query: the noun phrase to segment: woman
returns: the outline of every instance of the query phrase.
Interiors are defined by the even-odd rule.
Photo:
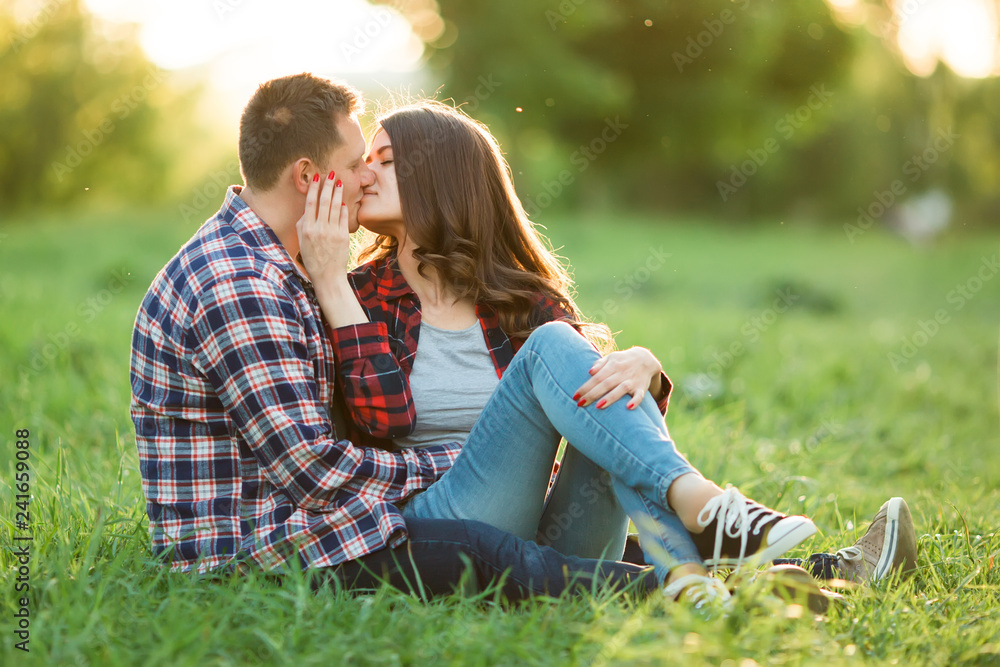
[[[400,109],[382,118],[367,160],[376,182],[365,190],[358,221],[379,236],[364,256],[373,258],[350,275],[358,299],[371,321],[385,323],[386,336],[359,346],[346,326],[331,331],[348,412],[364,433],[400,448],[464,440],[464,448],[453,468],[428,490],[410,500],[403,510],[404,517],[477,519],[524,538],[548,542],[557,550],[576,555],[621,557],[627,523],[622,507],[640,530],[640,543],[670,598],[690,588],[702,598],[728,596],[702,564],[772,559],[816,532],[806,517],[787,517],[704,479],[674,447],[659,412],[643,397],[648,390],[664,412],[671,387],[652,353],[640,347],[601,356],[590,341],[607,344],[607,329],[584,322],[570,295],[568,278],[531,226],[512,188],[509,170],[493,137],[484,126],[441,104],[426,102]],[[546,490],[561,434],[573,444],[546,505]],[[324,312],[352,305],[320,300]],[[317,251],[306,242],[303,256]]]

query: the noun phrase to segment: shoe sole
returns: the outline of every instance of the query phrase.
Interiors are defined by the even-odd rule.
[[[711,568],[717,568],[731,566],[744,566],[757,567],[763,563],[768,562],[782,555],[816,533],[817,529],[814,523],[806,517],[800,517],[806,519],[774,542],[755,554],[748,555],[742,559],[722,558],[715,560],[707,559],[704,566]]]
[[[892,568],[895,559],[898,542],[899,522],[899,515],[903,499],[899,497],[893,497],[887,503],[887,509],[886,524],[881,554],[872,577],[872,582],[877,582],[886,576]]]

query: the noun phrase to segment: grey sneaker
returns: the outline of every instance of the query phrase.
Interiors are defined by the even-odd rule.
[[[909,509],[903,498],[893,497],[882,505],[865,534],[855,545],[837,551],[837,565],[845,579],[857,583],[876,583],[898,570],[905,575],[917,566],[917,550],[914,527]]]

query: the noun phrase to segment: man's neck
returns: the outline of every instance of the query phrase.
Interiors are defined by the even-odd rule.
[[[274,232],[282,246],[294,261],[300,250],[296,226],[304,208],[304,200],[300,203],[293,201],[293,197],[283,195],[276,191],[271,191],[262,193],[254,191],[249,187],[244,187],[239,196],[261,220]]]

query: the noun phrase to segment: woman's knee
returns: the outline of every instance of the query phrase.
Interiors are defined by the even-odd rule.
[[[525,343],[525,347],[537,348],[541,346],[553,344],[560,345],[586,343],[586,341],[575,328],[566,322],[558,321],[553,321],[542,325],[534,330],[530,335]]]

